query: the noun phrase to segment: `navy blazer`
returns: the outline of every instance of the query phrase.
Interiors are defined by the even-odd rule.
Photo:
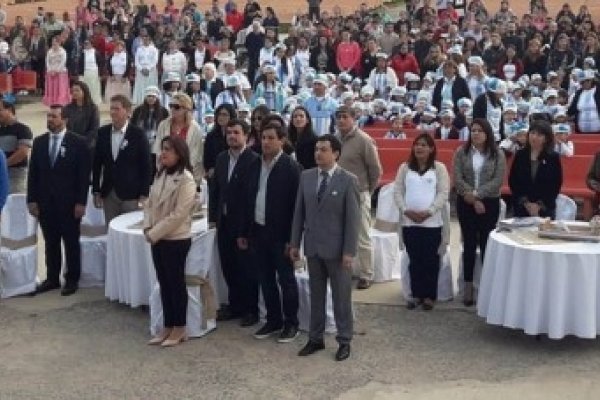
[[[84,139],[73,133],[67,131],[62,142],[54,166],[51,166],[50,157],[50,132],[40,136],[34,139],[30,160],[27,187],[27,203],[37,203],[40,211],[65,213],[72,214],[76,204],[86,205],[89,190],[90,154]]]
[[[145,133],[138,127],[134,125],[130,121],[126,131],[116,160],[113,159],[111,138],[112,132],[112,125],[108,124],[99,128],[93,163],[92,178],[93,192],[105,197],[114,189],[117,196],[122,200],[135,200],[149,195],[150,179],[152,169],[149,143]]]
[[[265,209],[265,228],[271,238],[278,243],[289,243],[292,223],[300,175],[302,168],[293,158],[283,152],[273,167],[268,178],[267,183]],[[262,166],[262,160],[259,156],[250,167],[248,178],[248,188],[245,207],[245,218],[241,227],[243,237],[253,237],[253,229],[257,194],[259,190],[259,185]]]
[[[467,83],[465,79],[457,75],[454,80],[452,87],[452,100],[454,104],[454,111],[456,115],[459,112],[457,104],[458,100],[462,98],[467,98],[471,99],[470,91]],[[442,93],[444,82],[443,78],[436,83],[432,95],[432,105],[436,107],[439,110],[441,110],[442,97]]]
[[[225,208],[227,212],[227,219],[229,222],[225,228],[232,234],[237,235],[241,234],[241,225],[244,220],[244,205],[246,197],[248,180],[248,174],[250,167],[259,157],[248,147],[240,154],[229,179],[228,177],[229,163],[230,157],[228,150],[222,151],[217,157],[212,183],[209,189],[209,214],[208,218],[209,222],[217,224],[217,228],[221,230],[223,221],[222,219]]]
[[[520,217],[525,217],[529,215],[523,204],[525,201],[534,202],[540,201],[544,207],[540,212],[540,216],[555,218],[556,200],[562,185],[562,169],[559,155],[554,151],[550,153],[542,152],[539,157],[539,165],[534,179],[532,179],[531,172],[531,167],[530,152],[527,147],[518,151],[514,157],[509,176],[509,184],[512,194],[513,207],[515,216]]]

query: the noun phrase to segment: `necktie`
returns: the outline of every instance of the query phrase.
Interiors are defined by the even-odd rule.
[[[50,136],[52,137],[51,156],[51,166],[53,167],[57,158],[58,153],[59,137],[60,136],[52,134],[54,135]]]
[[[318,189],[317,198],[318,202],[320,202],[324,195],[328,185],[328,179],[329,175],[327,171],[323,171],[320,173],[321,177],[321,181]]]

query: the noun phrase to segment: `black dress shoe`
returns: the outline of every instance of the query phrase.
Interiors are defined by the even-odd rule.
[[[319,342],[311,341],[309,340],[307,344],[299,351],[298,356],[307,356],[312,354],[325,348],[324,342]]]
[[[78,285],[76,284],[66,284],[61,291],[61,295],[64,296],[69,296],[75,293],[78,289]]]
[[[46,280],[36,287],[36,289],[35,293],[38,294],[46,292],[60,288],[60,284],[58,283],[52,282],[48,280]]]
[[[364,290],[370,288],[371,284],[371,281],[366,279],[361,278],[359,280],[356,288],[359,290]]]
[[[350,345],[348,344],[340,344],[338,349],[335,355],[335,360],[338,361],[342,361],[346,359],[350,356]]]
[[[234,313],[228,306],[222,306],[217,312],[217,321],[227,321],[235,319],[240,318],[240,315],[238,313]]]
[[[259,318],[258,315],[254,314],[246,314],[242,319],[240,323],[240,326],[245,327],[250,327],[255,325],[259,322]]]

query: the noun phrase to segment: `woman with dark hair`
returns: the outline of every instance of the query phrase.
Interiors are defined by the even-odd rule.
[[[151,86],[145,89],[145,96],[142,104],[136,107],[130,120],[130,123],[143,129],[148,139],[151,148],[153,147],[155,140],[157,128],[160,123],[169,116],[168,110],[160,104],[160,98],[161,92],[156,86]]]
[[[595,133],[600,132],[600,93],[596,81],[596,73],[592,70],[585,70],[580,81],[581,87],[575,93],[569,107],[567,112],[568,116],[573,118],[578,131],[582,133]]]
[[[496,78],[490,78],[485,82],[486,92],[478,96],[473,103],[473,119],[479,118],[488,120],[494,133],[495,139],[498,142],[504,138],[504,129],[503,116],[502,99],[506,91],[506,83]]]
[[[435,86],[433,91],[431,104],[441,111],[441,105],[444,100],[450,100],[454,105],[454,111],[456,115],[459,112],[457,104],[459,99],[464,98],[471,98],[469,87],[465,79],[458,74],[458,65],[453,61],[449,60],[444,62],[443,67],[443,78],[438,81]]]
[[[72,101],[63,108],[63,115],[67,121],[67,130],[78,134],[86,140],[87,145],[90,150],[94,148],[97,136],[99,125],[99,113],[97,105],[93,101],[87,84],[81,81],[74,81],[71,86],[71,95]]]
[[[554,47],[551,51],[548,57],[548,62],[547,71],[557,71],[562,70],[566,76],[569,76],[572,68],[576,67],[576,56],[570,45],[570,38],[565,32],[558,35],[557,39],[554,43]]]
[[[310,67],[314,68],[318,73],[332,72],[337,73],[337,69],[335,53],[326,36],[320,35],[316,46],[310,50],[310,59],[309,61]]]
[[[304,169],[308,169],[316,167],[315,154],[315,147],[317,139],[317,136],[313,130],[312,123],[309,113],[303,106],[298,106],[292,111],[288,132],[288,137],[292,146],[294,146],[296,159]]]
[[[545,121],[535,121],[531,124],[525,148],[517,152],[514,157],[509,176],[509,184],[512,194],[513,209],[515,217],[540,216],[554,218],[556,209],[556,200],[562,185],[562,169],[559,155],[554,150],[554,137],[551,125]]]
[[[500,204],[500,192],[506,167],[506,162],[504,154],[496,145],[493,131],[488,121],[484,119],[475,119],[471,126],[471,131],[466,143],[457,150],[454,157],[454,183],[457,194],[457,213],[463,240],[463,262],[465,287],[463,301],[466,307],[474,304],[473,293],[473,274],[477,247],[479,247],[482,263],[484,258],[487,240],[490,233],[495,227],[499,216]]]
[[[405,246],[409,259],[409,268],[412,299],[407,305],[407,309],[414,309],[417,304],[422,304],[424,310],[431,310],[437,297],[438,278],[440,262],[440,255],[445,253],[449,238],[449,216],[447,204],[449,192],[449,179],[447,170],[443,163],[436,161],[436,147],[433,139],[428,133],[421,134],[414,140],[408,162],[403,163],[400,167],[394,183],[394,198],[401,216],[400,248]]]
[[[530,39],[528,47],[523,58],[523,70],[524,74],[530,76],[537,73],[542,76],[546,75],[547,60],[547,56],[543,53],[542,48],[541,42],[537,39]]]
[[[186,340],[187,292],[185,280],[185,268],[186,260],[191,244],[191,236],[192,214],[195,207],[196,185],[191,170],[189,149],[184,139],[177,136],[168,136],[161,140],[160,165],[144,209],[143,233],[146,239],[151,245],[152,256],[160,289],[164,320],[164,330],[149,341],[148,344],[169,347],[175,346]]]
[[[248,138],[247,145],[255,152],[260,154],[261,150],[261,143],[260,136],[264,120],[270,113],[269,108],[265,105],[259,105],[253,109],[250,119],[251,126],[251,130]]]
[[[523,73],[523,63],[517,55],[516,47],[512,44],[509,44],[506,48],[506,54],[499,64],[497,68],[499,78],[505,80],[511,81],[515,81],[521,77]]]
[[[266,14],[262,22],[262,24],[265,28],[269,28],[274,30],[277,32],[279,25],[279,21],[273,8],[271,7],[266,7]]]
[[[441,66],[444,61],[444,56],[442,53],[441,46],[438,44],[432,44],[430,47],[428,52],[422,63],[420,63],[420,74],[422,79],[428,72],[437,72],[438,68]]]
[[[215,111],[215,123],[213,128],[207,135],[205,139],[203,157],[202,156],[204,171],[209,184],[213,175],[217,157],[220,152],[228,149],[228,147],[226,139],[227,125],[229,121],[236,118],[236,110],[232,105],[225,103],[217,107]]]

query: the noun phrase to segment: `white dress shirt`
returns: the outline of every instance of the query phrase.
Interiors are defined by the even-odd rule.
[[[113,125],[111,136],[111,144],[113,160],[117,159],[119,152],[126,144],[124,140],[125,133],[128,127],[128,122],[127,120],[121,130],[116,130]]]
[[[281,151],[268,163],[264,160],[264,156],[262,159],[258,190],[256,198],[255,210],[254,214],[256,223],[264,226],[266,223],[266,203],[267,187],[268,179],[272,170],[274,166],[277,162],[283,152]]]
[[[61,149],[60,151],[66,132],[66,126],[62,131],[56,134],[50,132],[49,139],[49,152],[50,160],[52,161],[54,155],[52,153],[54,141],[55,138],[58,138],[57,149],[56,159],[61,156]]]

